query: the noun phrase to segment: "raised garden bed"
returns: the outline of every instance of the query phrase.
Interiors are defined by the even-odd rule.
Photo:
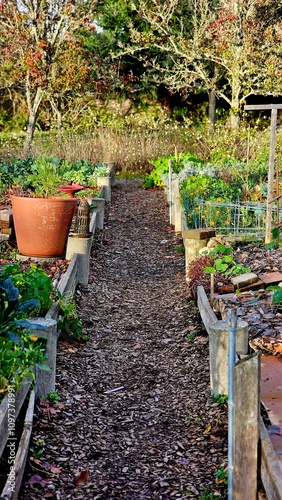
[[[228,329],[230,328],[226,320],[218,319],[211,306],[203,287],[198,287],[198,307],[205,327],[209,335],[211,359],[211,370],[210,374],[211,380],[211,387],[217,389],[215,391],[227,393],[226,389],[228,385],[227,375],[228,359]],[[257,426],[259,426],[259,434],[260,438],[258,442],[260,459],[262,460],[257,464],[259,473],[268,499],[276,499],[281,498],[282,492],[282,465],[278,455],[275,453],[271,439],[262,420],[257,422]],[[248,333],[246,328],[247,324],[238,324],[238,329],[237,336],[242,338],[242,325],[245,330],[243,337],[247,338]],[[244,462],[241,455],[242,477],[244,476],[244,469],[247,458]],[[280,428],[275,428],[273,433],[279,436]],[[264,370],[259,384],[264,384]],[[245,453],[248,453],[246,444]],[[242,354],[247,355],[248,351]],[[243,387],[240,392],[243,394]],[[281,375],[282,373],[282,363],[281,365]]]
[[[31,381],[27,380],[20,387],[16,393],[8,393],[0,404],[0,459],[5,448],[11,441],[12,445],[10,455],[10,473],[2,493],[2,498],[15,500],[18,494],[24,470],[31,436],[35,394],[40,397],[55,391],[56,359],[57,342],[58,336],[57,321],[59,313],[59,302],[54,302],[46,314],[44,318],[31,319],[35,324],[47,326],[47,331],[33,330],[35,336],[47,338],[47,363],[51,369],[46,371],[37,368],[36,375],[35,391],[30,391],[28,407],[26,413],[21,437],[17,442],[17,451],[14,445],[14,432],[16,420],[29,392]],[[85,238],[69,236],[66,251],[66,257],[70,262],[65,272],[58,283],[57,289],[61,296],[72,296],[78,284],[86,284],[88,280],[90,252],[94,234],[96,229],[102,229],[104,220],[104,211],[105,199],[111,200],[111,186],[115,179],[113,170],[109,179],[101,180],[101,197],[88,199],[91,206],[91,216],[89,228],[89,235]]]
[[[210,355],[210,370],[211,392],[215,394],[228,394],[228,334],[230,327],[227,314],[229,308],[238,304],[239,299],[234,298],[234,293],[230,294],[229,304],[224,303],[223,296],[218,296],[215,301],[222,316],[218,317],[212,307],[203,287],[198,285],[197,302],[203,323],[209,335]],[[259,472],[268,500],[276,500],[282,497],[282,466],[281,461],[282,441],[280,436],[282,427],[282,421],[273,414],[271,420],[273,432],[268,432],[262,419],[258,420],[256,425],[257,429],[256,435],[260,437],[257,444],[259,451],[258,455],[254,453],[253,461],[257,459],[257,471],[254,471],[254,478],[255,487],[250,486],[252,490],[252,495],[256,495],[256,472]],[[244,314],[244,310],[239,304],[239,319],[236,339],[238,356],[247,357],[252,347],[256,351],[263,349],[267,352],[276,355],[282,352],[282,342],[278,334],[281,330],[278,326],[281,322],[281,315],[279,314],[275,323],[277,342],[269,337],[269,325],[265,308],[260,308],[259,303],[252,307],[259,310],[258,316],[254,321],[254,313],[249,310],[249,314]],[[176,231],[182,233],[185,250],[186,272],[188,276],[189,264],[205,250],[210,238],[216,235],[212,233],[212,228],[193,230],[188,230],[179,200],[179,184],[178,179],[175,175],[167,192],[170,209],[170,220]],[[263,403],[268,401],[265,395],[265,384],[269,378],[266,374],[269,368],[265,360],[270,358],[268,356],[260,362],[262,366],[258,397]],[[240,450],[240,458],[235,466],[235,483],[237,478],[244,477],[244,470],[240,470],[240,459],[244,467],[248,461],[248,456],[244,455],[246,451]],[[247,289],[249,290],[261,288],[262,283],[260,275]],[[256,300],[254,291],[247,299],[251,301]],[[254,340],[249,339],[249,329],[253,332]],[[262,325],[264,325],[266,336],[261,331]],[[256,324],[260,331],[257,339]],[[236,484],[239,491],[240,478]],[[240,416],[239,421],[244,421],[244,417]],[[273,308],[269,314],[273,315]],[[250,450],[252,450],[252,446],[249,442]],[[241,407],[237,411],[243,411]]]

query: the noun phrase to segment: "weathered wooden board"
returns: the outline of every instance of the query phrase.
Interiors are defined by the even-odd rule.
[[[259,353],[255,353],[237,362],[234,368],[234,468],[234,500],[240,500],[244,499],[253,500],[257,500],[257,480],[258,458],[259,427],[260,409],[260,366]]]
[[[260,435],[261,453],[260,474],[265,491],[266,492],[267,500],[282,500],[282,465],[277,455],[274,450],[269,436],[264,425],[263,421],[261,419],[260,424]]]
[[[207,228],[205,229],[194,229],[186,230],[182,231],[182,235],[183,239],[188,239],[203,240],[215,237],[216,233],[215,229]]]
[[[15,459],[6,483],[1,495],[1,498],[5,498],[5,500],[17,500],[24,472],[29,449],[29,444],[32,431],[33,416],[34,412],[35,392],[31,390],[28,407],[26,413],[23,429],[22,435],[19,444]]]
[[[2,220],[0,218],[0,228],[11,228],[11,223],[10,221]]]
[[[1,403],[0,408],[0,434],[1,438],[0,443],[0,458],[7,443],[9,436],[8,422],[9,410],[9,397],[7,394]],[[31,383],[31,379],[27,378],[23,380],[23,381],[19,389],[15,394],[15,399],[13,399],[13,406],[15,410],[13,414],[14,418],[16,419],[18,415],[23,404],[29,389]]]

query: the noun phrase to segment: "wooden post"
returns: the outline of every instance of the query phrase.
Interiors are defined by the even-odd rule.
[[[269,243],[271,239],[271,233],[272,211],[272,203],[274,196],[273,194],[274,180],[275,151],[276,132],[277,120],[277,109],[271,109],[271,121],[270,144],[269,162],[268,179],[268,183],[267,202],[266,221],[266,225],[265,244]]]
[[[243,110],[271,110],[271,119],[270,142],[269,162],[268,173],[268,191],[267,196],[266,219],[265,244],[268,244],[271,239],[271,233],[272,211],[273,190],[274,176],[275,152],[276,133],[277,121],[277,110],[282,108],[282,104],[271,104],[267,105],[245,105]]]
[[[257,500],[257,482],[258,460],[258,445],[260,433],[260,370],[259,353],[257,352],[236,363],[234,370],[234,408],[235,408],[234,421],[234,500],[240,500],[244,499],[253,500]]]

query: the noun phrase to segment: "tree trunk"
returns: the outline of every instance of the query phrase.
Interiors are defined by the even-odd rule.
[[[232,130],[238,130],[239,128],[239,122],[240,124],[239,116],[237,110],[235,113],[231,108],[230,117],[230,125]]]
[[[209,92],[208,90],[209,104],[209,109],[208,107],[209,117],[210,129],[209,131],[211,136],[213,134],[216,121],[216,95],[215,90],[210,90]]]
[[[29,79],[29,75],[27,75],[26,82],[26,95],[29,112],[29,116],[27,128],[27,132],[23,151],[25,157],[29,157],[31,149],[31,145],[33,140],[38,112],[43,96],[42,89],[40,86],[36,88],[34,98],[32,95],[30,83]]]
[[[230,121],[230,125],[232,130],[237,131],[239,130],[240,116],[240,101],[239,97],[242,89],[240,73],[241,73],[241,65],[242,51],[237,39],[236,32],[234,35],[233,49],[232,50],[233,62],[231,65],[231,75],[230,79],[231,91],[231,100]],[[236,14],[238,11],[238,0],[232,0],[232,6]]]
[[[61,105],[62,101],[60,95],[56,101],[54,98],[50,98],[50,103],[57,120],[57,143],[60,151],[62,154],[63,149],[62,134],[62,118]]]
[[[62,137],[62,121],[61,102],[61,97],[58,98],[57,113],[57,133],[58,135],[57,140],[59,149],[61,152],[63,148]]]
[[[239,112],[240,114],[240,104],[239,99],[240,87],[240,83],[236,81],[235,83],[233,80],[232,84],[233,88],[232,89],[232,98],[231,102],[230,119],[230,123],[231,129],[235,131],[239,129],[240,117]]]
[[[32,141],[34,136],[35,127],[36,123],[37,113],[30,112],[29,117],[27,128],[26,138],[25,139],[24,148],[23,153],[24,151],[24,156],[27,157],[30,155]]]

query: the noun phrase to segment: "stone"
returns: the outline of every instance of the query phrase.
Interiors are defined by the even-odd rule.
[[[231,246],[227,239],[224,237],[220,235],[218,235],[216,236],[211,238],[207,244],[208,247],[212,249],[216,248],[219,245],[223,245],[226,247],[231,248]]]

